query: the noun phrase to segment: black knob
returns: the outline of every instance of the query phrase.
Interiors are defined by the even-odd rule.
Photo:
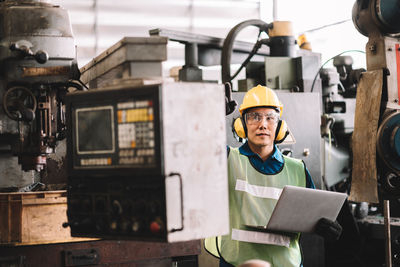
[[[34,57],[38,63],[43,64],[47,62],[49,58],[49,56],[47,52],[40,50],[38,51],[37,51],[35,55],[34,56]]]
[[[35,119],[35,112],[33,110],[29,108],[24,107],[22,108],[21,108],[20,112],[23,120],[27,122],[31,122],[32,121]]]

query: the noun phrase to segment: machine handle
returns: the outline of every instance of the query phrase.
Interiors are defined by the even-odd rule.
[[[29,42],[23,41],[19,41],[21,42],[12,43],[9,47],[10,50],[13,51],[19,51],[24,56],[33,57],[38,63],[43,64],[47,62],[49,58],[49,56],[47,52],[42,50],[37,51],[35,55],[32,50],[29,48],[32,46]]]
[[[180,185],[180,192],[181,210],[181,228],[174,228],[170,230],[171,234],[173,232],[182,231],[184,228],[184,216],[183,211],[184,213],[183,200],[183,184],[181,175],[178,173],[171,172],[167,177],[168,178],[172,176],[178,176]]]
[[[237,101],[233,99],[232,94],[231,83],[229,82],[227,82],[224,84],[225,88],[225,101],[226,115],[228,115],[234,112],[237,105],[238,105]]]
[[[23,120],[28,122],[33,121],[35,117],[35,113],[37,106],[37,101],[35,96],[30,89],[22,86],[16,86],[8,89],[5,93],[3,97],[3,107],[5,112],[7,116],[13,120],[19,121]]]

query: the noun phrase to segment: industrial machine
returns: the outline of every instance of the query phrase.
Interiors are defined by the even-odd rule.
[[[141,86],[128,83],[90,91],[72,93],[67,96],[67,110],[68,132],[67,144],[68,166],[68,218],[72,236],[82,236],[166,242],[185,241],[228,233],[228,207],[227,186],[224,87],[216,84],[164,82],[160,84]]]
[[[398,126],[399,96],[398,91],[400,76],[398,67],[400,63],[399,52],[399,39],[397,35],[400,31],[400,25],[398,18],[400,11],[399,4],[395,1],[358,1],[353,5],[353,22],[358,31],[369,38],[367,45],[366,43],[367,72],[363,74],[358,90],[356,113],[355,119],[360,121],[360,127],[367,123],[371,124],[368,128],[371,132],[371,137],[375,137],[371,142],[377,149],[377,163],[375,159],[375,151],[368,151],[371,157],[366,166],[372,171],[364,173],[361,169],[357,174],[360,182],[353,180],[354,190],[352,189],[351,197],[355,200],[366,199],[370,202],[378,202],[376,186],[374,192],[367,189],[368,185],[376,185],[377,176],[382,190],[390,195],[398,195],[399,162],[400,158],[397,148],[398,138],[397,130]],[[357,116],[357,112],[362,110],[367,103],[371,104],[368,109],[376,116]],[[356,142],[353,149],[357,153],[362,144]],[[368,94],[363,99],[359,94],[364,90],[368,90]],[[363,136],[355,136],[363,142]],[[374,73],[374,77],[367,78]],[[358,172],[358,166],[354,165],[353,170],[356,166]],[[363,81],[368,82],[365,86]],[[359,130],[356,125],[355,131]],[[353,162],[359,160],[355,158]]]
[[[350,147],[351,139],[354,128],[354,119],[356,103],[356,89],[361,76],[365,69],[353,69],[353,60],[351,56],[337,56],[333,58],[333,64],[335,68],[327,68],[321,69],[320,74],[322,82],[322,95],[323,113],[321,121],[321,135],[324,139],[323,152],[323,181],[327,189],[349,192],[351,177],[351,152]]]
[[[369,38],[366,48],[367,69],[352,70],[352,59],[348,56],[339,56],[335,58],[333,64],[337,69],[324,69],[320,72],[323,83],[324,114],[322,118],[321,133],[325,140],[324,179],[328,189],[348,192],[352,213],[343,211],[339,219],[344,227],[343,237],[335,244],[327,244],[328,266],[384,266],[399,266],[399,202],[398,163],[400,159],[397,148],[398,139],[399,85],[399,39],[400,25],[398,19],[400,7],[397,1],[357,0],[353,7],[353,22],[358,31]],[[390,200],[390,207],[387,201]]]
[[[40,182],[54,183],[53,178],[66,186],[66,181],[59,178],[67,168],[63,161],[55,166],[49,166],[50,158],[60,152],[59,157],[64,160],[63,147],[65,141],[67,126],[65,104],[65,95],[71,91],[80,91],[86,87],[80,80],[80,71],[77,66],[75,46],[68,11],[47,1],[7,1],[0,1],[1,25],[0,37],[2,41],[0,47],[0,96],[2,106],[0,110],[0,141],[1,145],[0,176],[0,236],[0,266],[78,266],[92,264],[113,264],[117,263],[152,264],[159,266],[169,266],[173,263],[184,262],[196,263],[200,248],[198,238],[205,236],[197,231],[208,216],[199,211],[194,200],[185,204],[180,200],[188,197],[185,171],[180,169],[166,169],[174,166],[170,160],[162,160],[160,149],[161,138],[160,131],[165,129],[160,126],[160,106],[154,105],[154,125],[149,121],[147,126],[128,123],[119,136],[114,133],[112,143],[114,152],[131,145],[129,138],[132,128],[136,126],[138,141],[136,146],[142,149],[121,151],[120,172],[116,172],[114,187],[109,188],[110,195],[93,193],[98,202],[116,196],[115,192],[119,192],[118,198],[104,203],[107,213],[103,218],[121,212],[126,202],[121,199],[129,193],[118,191],[118,186],[123,186],[131,178],[125,174],[137,170],[137,164],[153,162],[149,180],[134,178],[132,185],[144,185],[133,189],[141,194],[134,195],[137,206],[157,215],[150,228],[158,234],[138,239],[152,241],[167,241],[167,230],[175,233],[168,235],[168,241],[193,240],[171,244],[155,244],[151,242],[105,241],[89,238],[74,238],[68,235],[69,228],[62,228],[62,222],[67,222],[66,209],[66,190],[46,192],[43,187],[33,187]],[[76,155],[81,156],[85,169],[77,174],[85,173],[85,180],[93,190],[109,184],[101,184],[102,178],[88,175],[90,167],[99,167],[99,162],[90,158],[91,150],[98,157],[98,144],[89,138],[86,145],[82,139]],[[71,204],[94,191],[83,191],[82,182],[77,178],[71,182]],[[136,95],[129,100],[125,108],[118,107],[115,102],[108,102],[105,110],[97,110],[101,116],[111,111],[117,117],[117,109],[131,110],[127,107],[132,104],[144,104],[136,101]],[[80,217],[87,206],[86,198],[78,213],[70,212],[74,223],[71,227],[75,233],[82,233]],[[84,109],[84,103],[77,101],[78,114],[89,114],[86,120],[76,119],[76,123],[98,122],[96,115]],[[152,103],[159,103],[160,86],[141,95]],[[222,118],[224,118],[223,87],[213,87],[216,96],[215,101],[220,102]],[[187,148],[181,144],[174,144],[177,150],[167,149],[182,158]],[[101,121],[103,126],[117,127],[119,119],[113,117],[111,121]],[[116,159],[120,154],[112,154],[108,143],[103,143],[99,146]],[[135,165],[130,156],[131,152],[141,155]],[[166,183],[159,176],[153,185],[154,176],[164,174]],[[209,225],[205,231],[215,232],[214,225]],[[88,134],[81,131],[78,138],[88,138]],[[152,140],[144,141],[146,134],[153,135]],[[130,229],[142,229],[141,225],[135,225]],[[43,250],[50,256],[43,260]],[[224,193],[218,195],[224,204]],[[151,198],[147,206],[141,207],[143,203]],[[123,224],[118,223],[116,229],[120,230]],[[76,129],[76,125],[70,124],[70,129]],[[176,140],[172,135],[167,141]],[[171,209],[177,216],[170,216]],[[106,131],[105,137],[104,141],[109,141]],[[144,142],[148,147],[143,150]],[[222,123],[220,131],[224,132]],[[167,131],[164,135],[173,134]],[[118,232],[119,237],[125,234]],[[114,164],[111,169],[117,169]],[[168,159],[177,159],[173,156]]]
[[[45,169],[48,155],[55,152],[57,142],[65,138],[65,113],[63,107],[63,99],[69,87],[73,87],[80,90],[82,87],[77,81],[80,75],[76,59],[76,52],[72,30],[67,11],[59,6],[41,1],[17,1],[8,0],[0,2],[0,11],[2,19],[1,28],[0,62],[1,66],[0,81],[0,95],[2,108],[0,110],[0,142],[2,149],[0,168],[0,188],[7,188],[14,191],[38,181],[38,174],[31,171],[32,170],[39,172]]]
[[[343,212],[344,237],[355,242],[326,244],[316,236],[303,235],[304,266],[325,266],[324,251],[331,266],[382,266],[384,259],[383,219],[379,214],[384,199],[391,199],[392,215],[398,216],[400,164],[399,133],[400,122],[399,89],[400,43],[399,4],[392,0],[357,0],[353,9],[353,20],[356,28],[370,39],[366,47],[367,69],[353,69],[351,57],[341,56],[334,59],[335,69],[321,69],[320,54],[302,49],[297,49],[290,22],[249,20],[236,25],[224,39],[159,29],[150,31],[151,38],[126,37],[80,70],[77,68],[75,47],[67,12],[60,7],[39,0],[19,1],[0,1],[2,24],[0,51],[0,93],[2,108],[0,112],[0,187],[2,191],[16,191],[37,181],[47,170],[47,157],[55,152],[58,143],[67,135],[68,177],[68,225],[73,236],[125,240],[121,241],[98,241],[70,244],[33,246],[29,249],[4,247],[0,251],[0,261],[23,265],[25,256],[11,259],[8,255],[26,255],[27,261],[41,264],[39,255],[44,249],[57,256],[47,266],[71,266],[115,263],[117,258],[143,263],[142,249],[146,249],[152,265],[169,266],[180,257],[198,254],[198,242],[179,242],[225,233],[228,217],[225,171],[226,160],[225,145],[240,146],[242,141],[229,130],[238,114],[235,108],[247,90],[260,83],[276,90],[285,107],[283,117],[289,126],[290,136],[279,146],[283,153],[304,160],[317,187],[348,192],[353,202]],[[166,40],[185,43],[185,64],[179,74],[179,83],[161,79],[161,61],[166,59]],[[203,80],[200,66],[221,65],[223,85]],[[392,218],[391,257],[395,266],[399,266],[399,230],[394,225],[400,221]],[[251,26],[260,30],[255,45],[234,40],[241,30]],[[245,67],[246,79],[238,81],[237,92],[232,90],[237,75]],[[231,76],[231,63],[241,63],[241,67]],[[86,92],[79,79],[90,86]],[[300,120],[299,113],[305,114],[308,119]],[[380,203],[369,207],[364,203]],[[213,208],[217,202],[221,209]],[[265,33],[270,38],[260,38]]]

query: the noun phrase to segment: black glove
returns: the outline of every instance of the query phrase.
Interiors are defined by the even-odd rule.
[[[340,224],[336,221],[333,221],[326,218],[321,218],[317,223],[315,230],[316,233],[321,236],[327,241],[334,241],[338,240],[342,232],[342,228]]]

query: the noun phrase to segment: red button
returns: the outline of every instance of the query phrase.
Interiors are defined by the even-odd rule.
[[[153,221],[150,225],[150,231],[153,233],[159,233],[161,228],[159,224],[160,223],[158,223],[154,221],[154,223]]]

